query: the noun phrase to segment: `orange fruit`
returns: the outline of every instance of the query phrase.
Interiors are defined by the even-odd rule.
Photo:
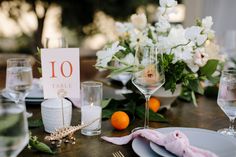
[[[160,100],[154,97],[151,97],[149,101],[149,110],[150,108],[153,112],[157,112],[159,110],[160,106]]]
[[[118,130],[122,130],[127,128],[129,124],[129,117],[125,112],[121,111],[117,111],[113,113],[111,117],[111,123],[114,128]]]

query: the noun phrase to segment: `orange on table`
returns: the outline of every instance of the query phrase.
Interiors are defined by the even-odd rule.
[[[118,130],[122,130],[127,128],[129,124],[129,117],[125,112],[121,111],[117,111],[113,113],[111,119],[111,123],[114,128]]]
[[[151,97],[149,101],[149,110],[150,108],[153,112],[157,112],[159,110],[160,106],[160,100],[154,97]]]

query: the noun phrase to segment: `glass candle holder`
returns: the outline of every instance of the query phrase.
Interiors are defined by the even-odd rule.
[[[90,136],[97,135],[101,134],[101,126],[102,108],[101,106],[103,89],[102,91],[102,83],[98,82],[90,81],[86,81],[81,84],[81,88],[82,92],[81,99],[82,104],[81,107],[81,123],[86,125],[89,124],[91,124],[81,130],[81,133],[84,135]]]

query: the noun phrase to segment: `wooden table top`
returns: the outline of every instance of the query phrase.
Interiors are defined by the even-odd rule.
[[[218,106],[216,100],[207,98],[203,96],[199,96],[197,100],[198,100],[198,107],[194,107],[192,103],[188,103],[178,100],[175,101],[174,106],[172,106],[170,110],[163,111],[163,115],[168,119],[169,123],[150,122],[150,127],[154,128],[169,127],[186,127],[203,128],[213,130],[217,130],[221,128],[228,127],[229,122],[227,118],[222,111]],[[53,155],[49,155],[32,151],[25,148],[19,155],[19,157],[82,157],[112,157],[112,152],[121,151],[126,157],[137,156],[132,149],[131,143],[123,146],[119,146],[111,144],[101,140],[100,136],[87,137],[83,135],[79,132],[74,135],[77,139],[75,145],[65,145],[61,148],[57,150],[57,154]],[[126,130],[122,131],[115,131],[111,125],[109,120],[102,121],[102,135],[109,136],[121,136],[129,134],[132,129],[138,126],[143,126],[143,121],[137,118]],[[85,60],[81,62],[81,80],[90,80],[96,78],[97,74],[97,71],[91,68],[88,70],[84,67],[93,67],[95,60]],[[39,105],[29,106],[28,104],[27,109],[35,115],[32,117],[37,119],[41,117],[40,104]],[[44,138],[47,134],[43,127],[39,128],[31,129],[32,134],[38,136],[40,141]],[[75,125],[80,123],[80,109],[76,108],[73,108],[72,124]],[[0,89],[4,87],[4,77],[5,73],[1,71]],[[111,91],[110,87],[106,87],[104,93]]]

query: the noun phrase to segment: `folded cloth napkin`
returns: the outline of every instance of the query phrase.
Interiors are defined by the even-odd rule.
[[[143,129],[134,132],[129,135],[122,137],[104,137],[106,136],[100,137],[103,139],[114,144],[121,145],[126,144],[133,139],[138,136],[144,137],[148,140],[149,140],[158,145],[165,147],[166,149],[167,150],[180,157],[216,157],[218,156],[209,151],[198,148],[190,145],[189,141],[185,134],[180,131],[177,130],[170,133],[166,135],[154,130],[148,129]]]

